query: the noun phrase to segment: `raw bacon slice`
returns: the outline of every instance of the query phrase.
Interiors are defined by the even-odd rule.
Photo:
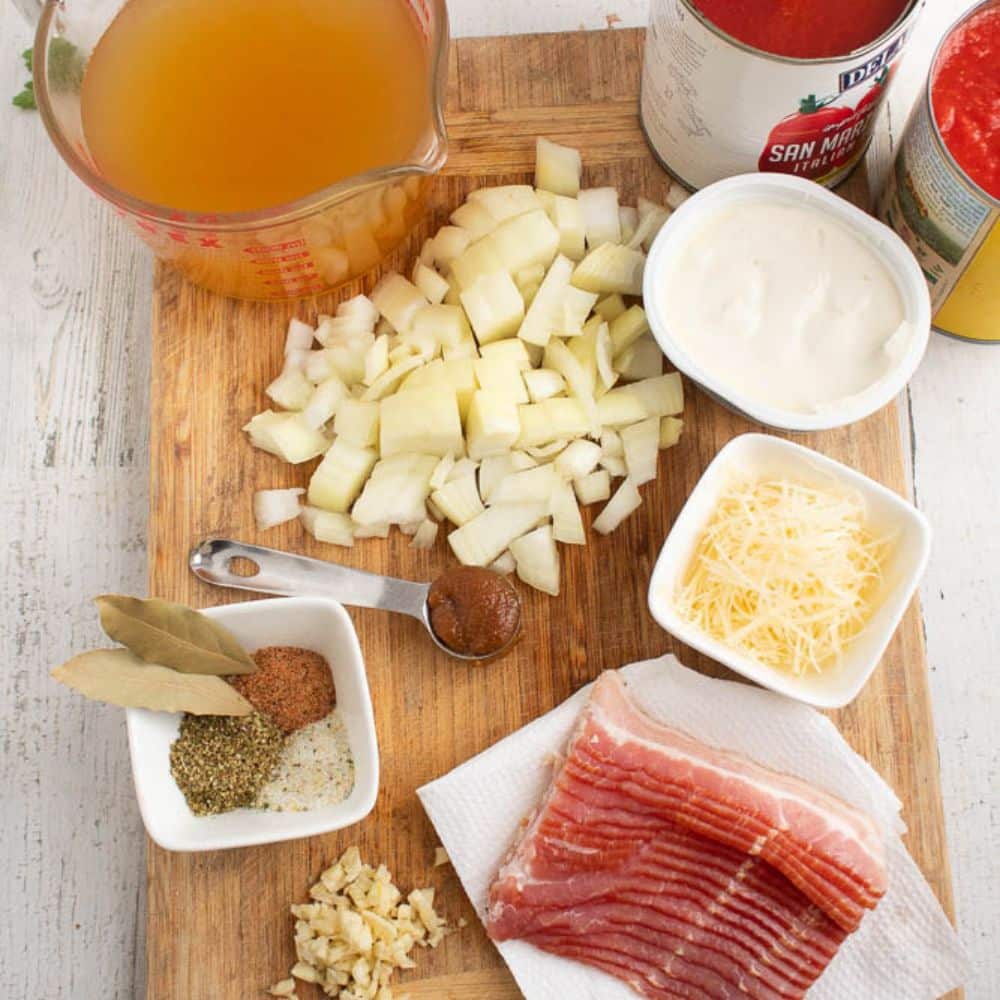
[[[631,703],[616,672],[598,679],[549,792],[491,887],[487,929],[495,940],[522,938],[546,950],[603,968],[649,998],[802,997],[829,962],[843,940],[884,891],[886,882],[882,842],[876,826],[860,812],[794,778],[769,771],[738,755],[712,749],[646,717]]]

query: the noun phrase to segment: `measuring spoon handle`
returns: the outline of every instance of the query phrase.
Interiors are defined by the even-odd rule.
[[[429,585],[401,580],[277,550],[226,539],[207,539],[194,548],[189,557],[190,568],[200,579],[219,586],[284,596],[326,596],[348,605],[380,609],[406,614],[425,622],[425,607]],[[247,559],[259,568],[253,576],[234,573],[229,564],[235,558]]]

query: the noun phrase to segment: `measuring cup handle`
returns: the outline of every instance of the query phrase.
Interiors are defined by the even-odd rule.
[[[348,605],[375,608],[407,614],[425,622],[425,606],[429,585],[401,580],[276,550],[225,539],[207,539],[194,548],[189,556],[189,566],[196,576],[209,583],[230,588],[286,596],[326,596]],[[233,571],[229,563],[238,557],[257,565],[258,571],[251,575],[242,575]]]

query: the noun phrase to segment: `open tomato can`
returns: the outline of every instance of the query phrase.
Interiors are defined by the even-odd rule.
[[[996,94],[1000,87],[1000,0],[987,0],[968,11],[944,36],[934,56],[924,92],[912,111],[878,205],[878,215],[902,237],[917,258],[930,289],[934,330],[960,339],[982,343],[1000,343],[1000,152],[996,124]]]
[[[649,144],[664,168],[692,191],[726,177],[758,170],[793,174],[832,187],[843,181],[865,153],[879,109],[922,5],[922,0],[907,3],[895,21],[872,41],[843,55],[806,58],[780,55],[748,44],[727,33],[706,17],[692,0],[652,0],[645,50],[640,105],[641,122]]]

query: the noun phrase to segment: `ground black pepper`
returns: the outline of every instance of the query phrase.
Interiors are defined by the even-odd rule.
[[[186,715],[181,723],[179,736],[170,747],[171,772],[194,814],[199,815],[215,814],[254,805],[258,793],[274,772],[282,750],[284,737],[281,729],[266,715],[256,712],[244,717]]]

